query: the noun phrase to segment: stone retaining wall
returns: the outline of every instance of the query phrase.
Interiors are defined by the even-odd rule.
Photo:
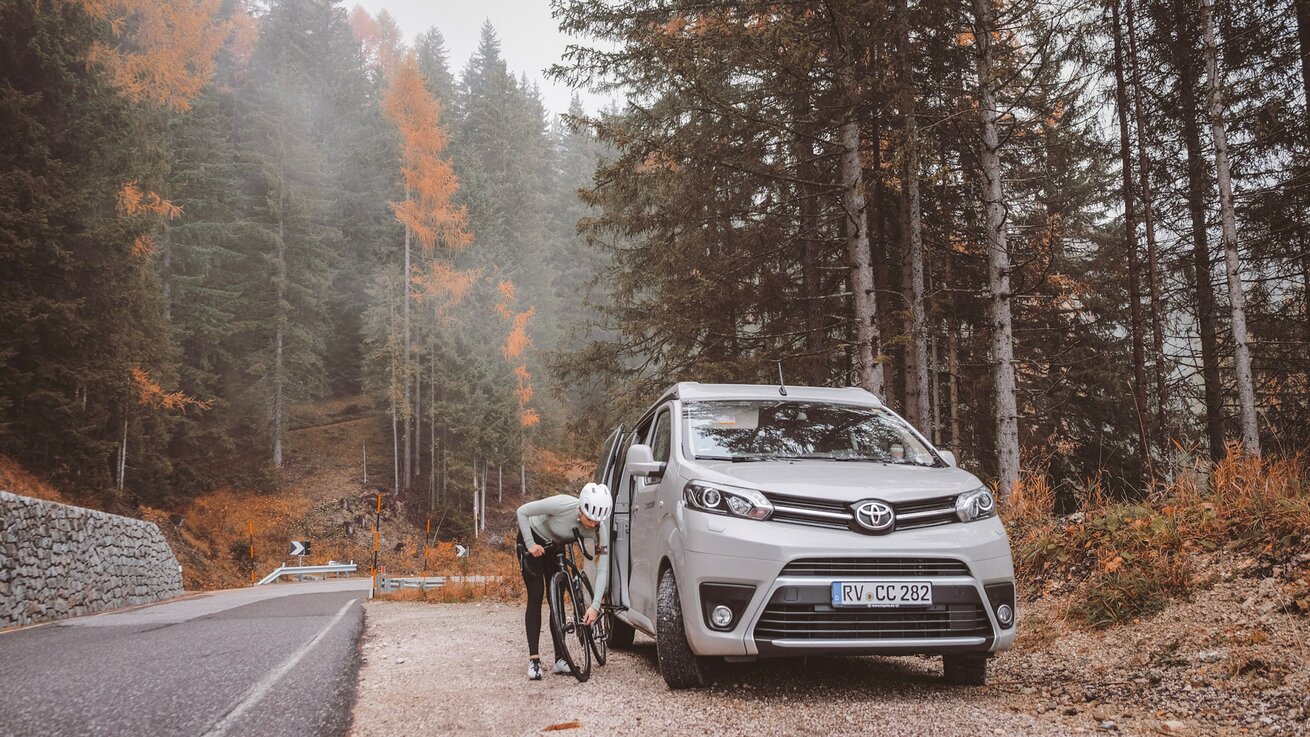
[[[181,568],[156,524],[137,519],[16,495],[0,490],[0,628],[30,624],[160,600],[183,593]]]

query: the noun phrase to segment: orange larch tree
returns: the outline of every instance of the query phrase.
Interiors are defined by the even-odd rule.
[[[405,199],[390,203],[397,219],[404,227],[403,269],[406,294],[402,316],[403,362],[397,374],[405,387],[402,416],[404,420],[403,476],[398,485],[406,490],[417,473],[416,457],[420,428],[412,408],[418,406],[421,387],[413,358],[410,305],[416,295],[414,286],[421,287],[418,293],[433,296],[437,312],[441,303],[437,296],[463,298],[474,278],[455,269],[448,257],[472,243],[472,235],[468,228],[466,209],[453,203],[458,183],[451,163],[442,155],[450,137],[440,124],[441,105],[429,92],[414,54],[409,52],[395,67],[382,102],[383,111],[396,126],[400,135],[401,171]],[[413,272],[411,244],[416,238],[430,263],[427,276],[416,279]]]
[[[213,73],[215,52],[224,44],[230,25],[220,20],[221,0],[77,0],[93,16],[109,24],[113,44],[97,44],[92,48],[90,61],[100,65],[108,72],[110,81],[130,100],[180,112],[189,109],[191,100],[208,84]]]
[[[527,324],[535,314],[535,308],[530,307],[526,311],[516,312],[513,307],[516,296],[516,288],[511,280],[500,281],[499,290],[502,299],[496,306],[497,313],[510,324],[510,329],[500,353],[508,361],[517,363],[513,371],[516,381],[514,392],[518,405],[521,458],[526,456],[526,430],[540,423],[540,415],[530,404],[533,394],[531,376],[526,364],[525,352],[532,342],[527,332]],[[523,494],[526,494],[526,469],[521,459],[520,477]]]

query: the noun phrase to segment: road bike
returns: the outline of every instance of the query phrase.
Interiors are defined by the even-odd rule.
[[[593,602],[593,589],[590,582],[576,564],[575,545],[586,559],[592,560],[593,556],[587,553],[585,543],[576,539],[550,546],[548,551],[555,556],[557,570],[551,577],[548,592],[548,599],[552,632],[573,675],[582,683],[590,677],[593,654],[598,665],[605,665],[610,612],[598,605],[600,616],[590,627],[582,624],[586,612]]]

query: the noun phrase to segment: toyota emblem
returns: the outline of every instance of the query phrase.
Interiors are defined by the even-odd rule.
[[[895,522],[895,514],[893,508],[885,502],[877,500],[870,500],[858,503],[854,507],[854,514],[855,520],[859,526],[873,532],[885,532],[891,529]]]

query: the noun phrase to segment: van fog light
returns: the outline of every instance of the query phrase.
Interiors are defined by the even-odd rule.
[[[733,617],[733,613],[727,606],[719,605],[712,610],[711,619],[714,626],[720,628],[726,628],[731,624]]]
[[[1003,626],[1007,627],[1013,622],[1014,614],[1013,609],[1007,604],[1001,604],[996,611],[997,621]]]

